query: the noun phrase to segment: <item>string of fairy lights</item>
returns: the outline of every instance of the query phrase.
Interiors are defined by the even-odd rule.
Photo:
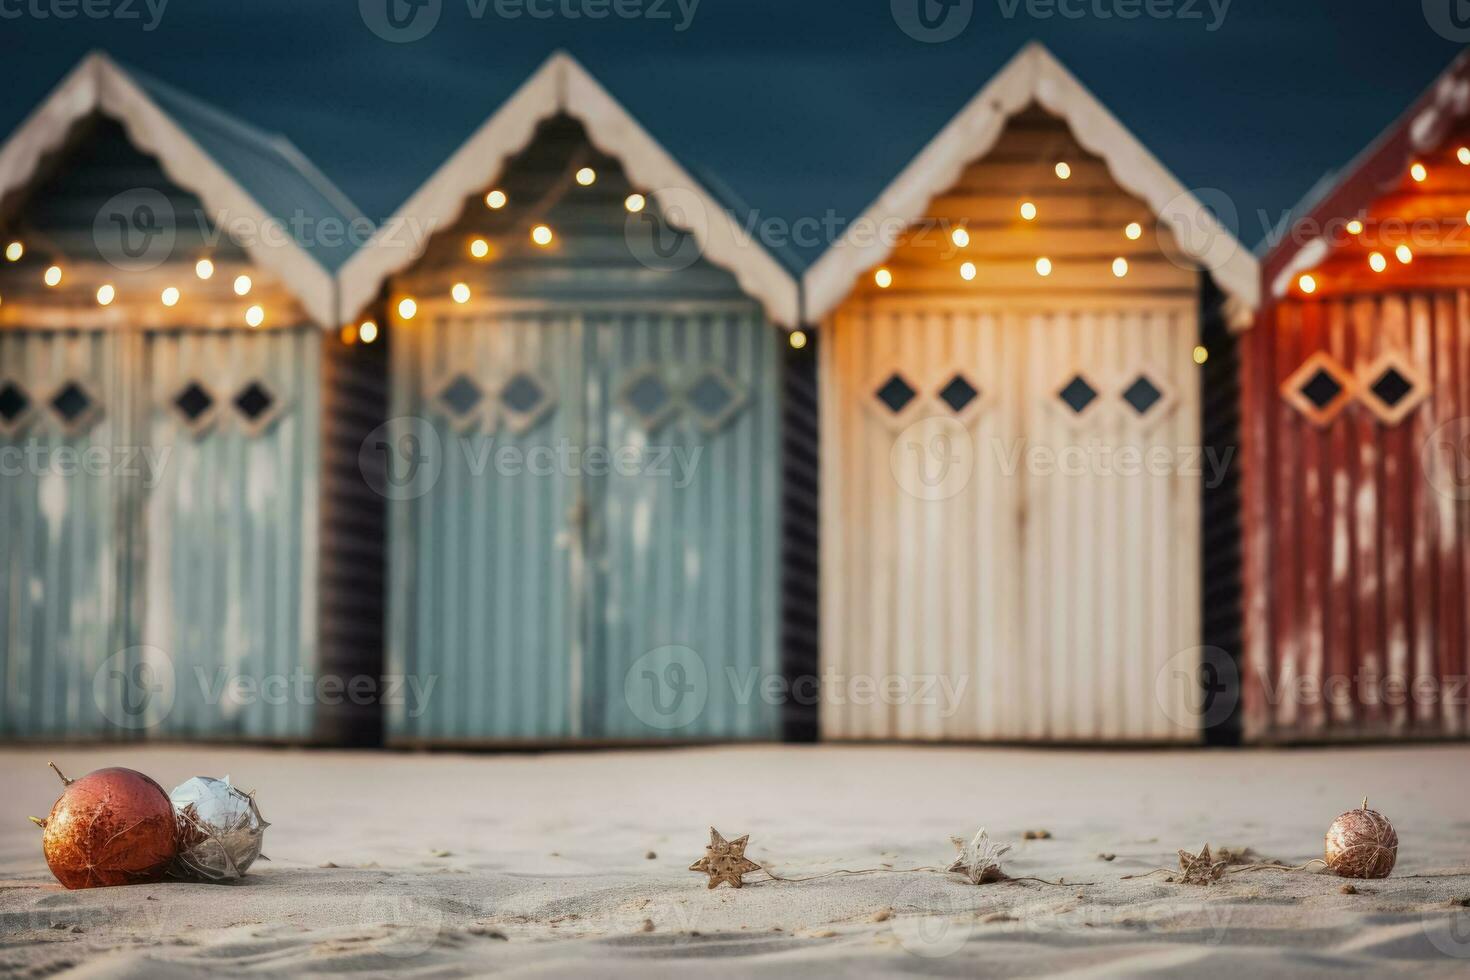
[[[1389,246],[1384,242],[1383,248],[1370,251],[1366,259],[1369,270],[1378,276],[1385,273],[1393,266],[1384,250]],[[1319,269],[1301,273],[1296,282],[1297,290],[1303,295],[1309,296],[1316,293],[1321,285]],[[1431,172],[1427,164],[1420,159],[1410,163],[1408,174],[1414,186],[1422,189],[1430,182]],[[1411,266],[1415,259],[1415,253],[1409,244],[1401,243],[1391,249],[1392,257],[1400,267]],[[1345,225],[1346,233],[1366,246],[1362,239],[1367,227],[1362,219],[1354,218]],[[1462,167],[1470,167],[1470,146],[1461,145],[1455,152],[1455,159]],[[1470,210],[1464,216],[1465,223],[1470,226]]]
[[[873,271],[873,282],[880,290],[887,290],[893,287],[897,281],[893,271],[885,265]],[[1028,199],[1019,204],[1018,212],[1021,219],[1029,224],[1042,218],[1041,210],[1035,201]],[[1050,256],[1042,255],[1035,259],[1033,267],[1036,275],[1043,279],[1051,277],[1056,270],[1056,263]],[[980,268],[973,260],[963,260],[958,267],[959,277],[966,282],[972,282],[978,277]],[[954,246],[961,250],[968,248],[971,243],[971,235],[966,227],[962,226],[952,230],[950,239]],[[1125,279],[1130,271],[1130,264],[1125,256],[1120,255],[1111,260],[1111,274],[1118,279]],[[1068,161],[1058,161],[1053,169],[1056,179],[1062,182],[1070,181],[1074,173]],[[1138,222],[1130,222],[1123,229],[1124,236],[1130,241],[1137,241],[1143,237],[1143,226]]]
[[[62,289],[67,277],[60,260],[52,257],[42,274],[42,283],[50,289]],[[103,282],[96,287],[95,302],[101,307],[110,307],[121,297],[117,286],[110,282]],[[4,257],[7,262],[13,264],[21,262],[28,252],[25,242],[15,238],[5,245]],[[264,325],[266,318],[264,307],[259,304],[251,304],[243,311],[243,320],[248,327],[257,328]],[[182,289],[177,284],[164,287],[159,296],[159,302],[166,308],[176,307],[184,296]],[[216,268],[211,258],[203,257],[195,263],[194,274],[201,283],[214,279]],[[255,285],[250,275],[240,274],[233,281],[231,288],[234,295],[242,299],[249,297]]]
[[[371,343],[379,334],[379,328],[375,320],[367,319],[357,324],[344,326],[341,335],[344,343]],[[546,222],[537,222],[528,230],[528,237],[533,246],[542,250],[550,249],[557,242],[557,232]],[[495,248],[486,237],[474,237],[467,243],[469,257],[480,262],[486,262],[495,258]],[[399,298],[394,308],[399,321],[408,323],[418,315],[419,299],[411,295]],[[510,197],[504,189],[496,188],[486,193],[483,200],[486,208],[494,212],[503,211],[510,203]],[[457,305],[467,305],[473,298],[473,291],[469,283],[461,280],[451,285],[449,292],[450,299]],[[642,193],[632,192],[623,201],[624,210],[630,214],[640,213],[647,207],[647,199]],[[597,171],[588,165],[577,170],[574,177],[576,184],[584,188],[592,187],[598,179]]]

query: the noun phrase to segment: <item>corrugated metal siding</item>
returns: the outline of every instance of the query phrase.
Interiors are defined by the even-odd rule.
[[[526,451],[538,446],[585,445],[581,375],[582,318],[575,313],[536,312],[472,315],[457,309],[420,312],[421,323],[394,333],[392,344],[393,443],[417,434],[442,470],[425,494],[390,503],[389,671],[435,685],[430,703],[390,705],[387,722],[388,737],[399,740],[550,740],[582,736],[578,681],[583,642],[580,613],[585,572],[581,558],[578,506],[583,490],[577,477],[533,476],[494,464],[497,450]],[[488,404],[501,381],[520,370],[532,370],[556,392],[556,401],[538,426],[521,436],[480,423],[461,432],[431,397],[439,384],[462,374],[480,387]],[[422,419],[433,436],[427,437],[413,420]]]
[[[383,674],[386,612],[384,598],[387,581],[386,500],[377,488],[383,488],[383,456],[366,443],[388,416],[387,366],[388,354],[385,337],[372,344],[344,345],[331,335],[322,335],[322,396],[319,625],[320,658],[323,672],[349,681],[356,677],[378,678]],[[381,697],[366,705],[347,701],[340,706],[322,705],[318,712],[316,729],[319,739],[327,744],[374,745],[381,742],[383,725]],[[395,699],[404,692],[383,689],[384,697]]]
[[[125,599],[126,507],[132,491],[117,465],[116,447],[131,445],[121,374],[123,357],[118,336],[97,332],[0,330],[0,374],[22,384],[35,411],[27,427],[0,440],[6,472],[0,476],[0,521],[4,543],[0,564],[0,660],[4,681],[0,713],[0,733],[10,737],[87,737],[111,733],[124,705],[111,699],[105,677],[101,698],[94,696],[94,676],[106,664],[125,669],[112,655],[131,646],[122,609]],[[46,403],[60,386],[71,379],[83,381],[99,403],[99,415],[81,431],[67,433]],[[104,453],[104,469],[79,472],[81,453]],[[68,464],[54,456],[59,450],[80,454]]]
[[[591,317],[588,390],[591,445],[651,449],[650,467],[666,452],[680,453],[694,466],[691,483],[681,488],[677,456],[671,474],[610,475],[587,481],[592,505],[590,635],[585,679],[588,731],[601,738],[639,740],[668,734],[680,738],[770,738],[777,735],[780,706],[761,697],[762,683],[780,674],[777,594],[780,516],[778,336],[757,309],[734,312],[629,314]],[[706,368],[717,367],[740,384],[744,405],[718,431],[706,431],[687,407],[652,433],[625,409],[615,393],[650,365],[674,385],[693,383]],[[659,680],[648,684],[628,677],[647,653],[669,646],[685,647],[704,663],[709,692],[703,708],[666,734],[650,724],[673,707]]]
[[[1211,744],[1236,744],[1241,738],[1240,676],[1243,667],[1242,490],[1243,463],[1241,444],[1242,400],[1240,342],[1225,318],[1225,298],[1202,273],[1202,309],[1200,342],[1209,356],[1200,370],[1202,447],[1224,465],[1224,470],[1202,481],[1200,558],[1202,644],[1221,653],[1206,658],[1202,712],[1210,720],[1203,734]]]
[[[1462,290],[1358,296],[1304,303],[1288,301],[1267,310],[1245,343],[1247,607],[1246,736],[1254,741],[1463,736],[1468,722],[1464,679],[1470,669],[1466,622],[1470,598],[1470,500],[1436,489],[1427,466],[1454,466],[1464,449],[1430,441],[1451,438],[1440,428],[1470,414],[1470,293]],[[1429,398],[1401,422],[1389,425],[1368,409],[1359,394],[1328,425],[1317,427],[1282,397],[1281,386],[1311,355],[1324,351],[1358,378],[1384,352],[1398,352],[1431,388]],[[1399,678],[1404,693],[1385,698],[1384,678]],[[1414,697],[1414,684],[1423,682],[1435,688],[1430,699]],[[1446,485],[1464,482],[1463,474],[1433,472]]]
[[[477,315],[456,310],[394,337],[394,415],[425,419],[439,442],[444,471],[422,497],[394,503],[390,670],[437,682],[430,710],[415,718],[405,705],[389,711],[389,737],[405,740],[537,741],[566,739],[742,738],[774,736],[779,706],[752,697],[741,704],[739,684],[779,672],[776,605],[779,513],[777,332],[749,306],[743,311],[617,313],[550,309]],[[716,364],[744,387],[745,407],[719,431],[706,434],[685,411],[651,432],[626,411],[619,392],[641,372],[653,368],[674,388]],[[554,406],[523,435],[481,424],[462,434],[430,396],[438,385],[463,374],[493,399],[504,380],[529,369],[556,392]],[[703,663],[709,683],[703,711],[668,730],[647,723],[651,702],[628,703],[626,680],[639,657],[667,646],[688,647]],[[531,455],[561,446],[635,450],[655,472],[570,472],[542,476],[495,464],[495,454],[508,449]],[[690,460],[698,452],[693,481],[680,487],[678,453]]]
[[[140,639],[172,657],[177,680],[175,705],[153,735],[303,739],[313,733],[314,686],[301,697],[298,677],[313,685],[317,678],[316,593],[320,417],[320,330],[306,326],[266,331],[153,332],[146,337],[146,444],[172,450],[161,484],[148,492],[143,520],[146,538],[146,616]],[[279,413],[263,432],[248,432],[233,401],[246,384],[263,381],[279,401]],[[214,422],[197,434],[187,431],[173,405],[174,397],[192,380],[210,392],[219,408]],[[262,687],[233,697],[225,684],[237,676]]]
[[[781,595],[782,659],[785,676],[793,686],[793,696],[786,706],[783,729],[786,740],[804,742],[815,741],[819,734],[820,610],[820,423],[818,389],[818,346],[823,342],[820,334],[809,330],[806,347],[799,350],[783,346],[783,526],[781,552],[783,589]]]
[[[2,203],[6,232],[27,242],[26,258],[0,267],[0,371],[49,396],[66,371],[83,377],[105,404],[99,420],[83,434],[63,438],[47,415],[8,444],[68,445],[105,451],[118,467],[111,477],[25,476],[0,480],[0,506],[4,515],[4,607],[0,641],[7,697],[0,732],[27,737],[203,737],[300,740],[312,736],[313,697],[247,695],[248,704],[207,693],[237,668],[251,678],[317,676],[316,590],[322,337],[315,327],[276,328],[303,321],[294,301],[271,277],[250,266],[242,249],[212,226],[219,216],[167,178],[153,158],[133,147],[119,124],[96,115],[80,124],[32,187]],[[140,191],[158,191],[172,210],[153,216],[175,236],[157,268],[127,270],[93,225],[112,216],[111,199],[133,202]],[[246,380],[262,377],[285,404],[284,415],[260,435],[246,435],[230,402]],[[184,432],[171,403],[189,376],[209,390],[219,415],[200,437]],[[246,304],[229,289],[239,271],[255,277],[249,301],[268,309],[267,327],[256,332],[239,326]],[[136,647],[151,643],[173,659],[173,703],[153,688],[163,681]],[[40,270],[54,260],[66,267],[66,280],[55,290],[41,285]],[[118,299],[104,310],[92,299],[98,282],[116,282]],[[208,285],[194,279],[194,261],[210,255],[218,272]],[[183,302],[167,310],[155,299],[166,284],[183,288]],[[163,463],[161,482],[153,485],[138,453],[149,452]],[[105,663],[100,691],[93,691],[93,675]]]
[[[1010,455],[1020,449],[1198,447],[1198,381],[1189,355],[1198,335],[1198,311],[1192,303],[1142,303],[1041,313],[1018,305],[899,300],[848,304],[826,328],[824,348],[823,680],[900,678],[913,694],[894,703],[858,704],[849,688],[826,691],[822,731],[831,738],[1065,740],[1186,740],[1195,738],[1183,686],[1167,684],[1165,697],[1156,696],[1156,678],[1175,656],[1199,645],[1199,476],[1106,473],[1089,465],[1080,477],[1044,472]],[[949,451],[974,470],[947,499],[922,499],[922,488],[905,488],[890,456],[925,435],[902,431],[915,421],[947,411],[932,399],[960,369],[991,399]],[[1144,370],[1169,387],[1174,402],[1141,422],[1120,401],[1120,392]],[[897,369],[928,403],[899,425],[890,421],[874,392]],[[1085,419],[1071,418],[1056,394],[1079,370],[1089,378],[1103,403]],[[941,690],[916,685],[963,684],[953,713],[946,713]]]
[[[417,265],[388,284],[388,310],[404,295],[416,297],[420,314],[410,322],[391,322],[393,414],[424,418],[442,448],[443,472],[427,494],[390,504],[390,670],[437,683],[426,711],[414,718],[406,705],[389,711],[388,732],[394,741],[535,742],[575,739],[629,741],[776,737],[781,706],[741,693],[753,670],[760,678],[779,674],[781,335],[729,274],[690,251],[694,240],[672,234],[653,205],[630,217],[623,202],[634,190],[617,161],[598,152],[575,120],[548,119],[496,181],[511,203],[495,212],[473,197],[454,226],[435,236]],[[563,445],[623,450],[655,453],[702,451],[691,485],[673,488],[674,475],[596,475],[577,465],[566,475],[498,474],[487,453],[507,447],[527,452]],[[528,367],[556,391],[555,407],[521,435],[483,418],[463,436],[432,396],[437,386],[463,371],[493,400],[500,383]],[[718,367],[739,382],[746,403],[724,426],[707,434],[685,406],[651,431],[626,409],[623,388],[645,371],[656,372],[675,397],[707,367]],[[691,698],[657,688],[662,679],[694,678],[702,664],[707,686]],[[529,227],[542,221],[555,230],[554,245],[540,250],[528,242]],[[453,283],[466,282],[474,298],[463,306],[446,299]],[[490,259],[472,262],[466,248],[477,237],[489,243]],[[571,175],[585,165],[597,171],[593,186],[578,186]],[[648,246],[655,233],[670,249],[658,254]]]

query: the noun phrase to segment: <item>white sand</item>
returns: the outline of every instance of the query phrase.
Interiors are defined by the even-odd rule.
[[[1470,895],[1470,746],[1278,752],[1076,752],[962,748],[778,747],[504,756],[373,754],[121,746],[109,748],[0,749],[0,974],[169,977],[241,973],[682,977],[693,967],[720,975],[830,976],[835,974],[1292,976],[1406,970],[1432,975],[1470,976],[1470,911],[1450,902]],[[193,774],[228,775],[257,794],[270,821],[264,862],[239,886],[167,884],[65,892],[50,879],[29,814],[44,815],[60,790],[47,759],[75,776],[109,764],[141,769],[169,788]],[[1327,823],[1366,795],[1396,823],[1402,842],[1396,877],[1341,894],[1342,880],[1315,874],[1243,873],[1209,889],[1120,876],[1174,861],[1177,848],[1227,844],[1293,863],[1317,857]],[[947,864],[954,852],[947,838],[986,826],[995,840],[1014,840],[1008,872],[1088,883],[1058,887],[1026,883],[974,887],[942,874],[883,875],[710,891],[686,866],[701,855],[711,822],[728,836],[751,834],[750,857],[789,877],[841,868]],[[1025,830],[1050,830],[1051,840],[1021,841]]]

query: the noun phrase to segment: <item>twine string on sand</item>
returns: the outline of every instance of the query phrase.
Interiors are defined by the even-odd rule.
[[[782,883],[810,882],[835,877],[845,877],[875,874],[903,874],[928,873],[949,874],[948,869],[930,866],[903,869],[885,868],[857,869],[842,869],[816,875],[795,877],[784,877],[762,866],[758,869],[769,877],[770,881]],[[1097,884],[1093,882],[1080,882],[1050,881],[1036,877],[1003,875],[997,883],[1030,881],[1053,886],[1066,887]]]
[[[1254,871],[1304,872],[1313,869],[1317,864],[1326,869],[1327,865],[1324,859],[1313,859],[1298,866],[1290,866],[1279,864],[1254,864],[1229,868],[1225,870],[1224,874],[1233,874]],[[1121,876],[1120,880],[1129,880],[1146,878],[1162,873],[1174,875],[1182,874],[1178,868],[1159,867],[1146,872]]]

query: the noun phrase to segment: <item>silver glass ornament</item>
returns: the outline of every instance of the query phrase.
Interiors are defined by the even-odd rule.
[[[205,881],[231,881],[239,879],[261,854],[264,830],[270,825],[261,815],[253,796],[233,787],[227,775],[223,780],[207,777],[195,777],[176,787],[170,795],[178,823],[179,849],[173,872],[179,877]]]

